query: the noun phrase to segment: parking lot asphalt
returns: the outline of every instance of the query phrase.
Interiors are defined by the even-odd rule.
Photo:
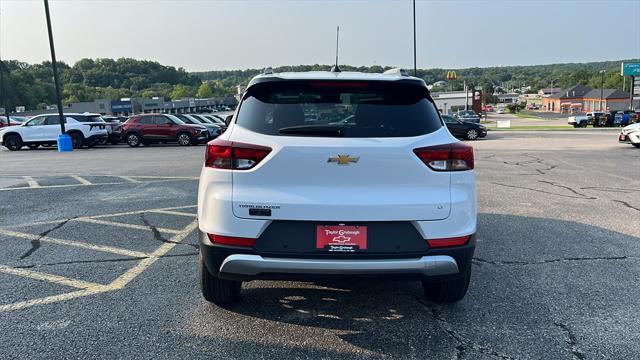
[[[479,210],[478,243],[470,288],[465,300],[445,307],[425,301],[418,283],[371,280],[297,283],[256,281],[243,285],[243,303],[225,309],[208,304],[200,295],[197,272],[198,244],[195,228],[197,178],[203,158],[204,147],[157,146],[146,148],[106,147],[60,154],[52,150],[0,152],[0,341],[1,359],[104,358],[174,359],[179,358],[235,359],[359,359],[384,358],[417,359],[632,359],[640,355],[640,150],[616,142],[616,131],[580,132],[491,132],[486,139],[470,143],[475,147]]]

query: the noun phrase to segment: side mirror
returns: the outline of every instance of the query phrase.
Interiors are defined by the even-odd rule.
[[[172,121],[168,121],[164,124],[171,126],[175,125],[174,124]]]
[[[233,118],[233,114],[230,115],[229,115],[225,118],[225,122],[226,126],[230,126],[229,125],[231,122]]]

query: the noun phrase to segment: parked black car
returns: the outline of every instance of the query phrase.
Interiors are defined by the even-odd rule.
[[[461,110],[456,113],[454,117],[460,120],[465,122],[480,123],[480,116],[477,114],[472,110]]]
[[[487,133],[486,127],[480,124],[473,122],[459,120],[452,116],[448,115],[441,115],[441,116],[450,132],[455,136],[460,138],[464,138],[468,140],[476,140],[485,137]]]
[[[193,115],[185,114],[173,114],[184,122],[188,124],[199,125],[206,127],[208,131],[208,140],[214,139],[218,137],[222,132],[222,128],[214,124],[211,124],[204,122],[198,118],[194,117]]]

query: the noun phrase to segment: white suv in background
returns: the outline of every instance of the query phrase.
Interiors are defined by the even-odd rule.
[[[202,292],[206,300],[219,304],[237,302],[240,298],[241,282],[257,279],[309,280],[319,277],[379,276],[393,279],[422,281],[426,297],[443,304],[458,301],[466,295],[471,273],[471,260],[475,247],[476,217],[476,186],[473,149],[453,137],[444,125],[423,80],[407,76],[403,70],[393,70],[380,75],[349,72],[265,73],[252,79],[226,132],[207,145],[205,162],[200,177],[198,200],[198,215],[201,245],[200,271]]]
[[[4,128],[0,131],[0,144],[4,145],[7,149],[15,151],[20,150],[23,146],[27,146],[32,149],[36,149],[41,145],[56,145],[57,139],[61,132],[58,114],[43,114],[33,117],[19,126],[15,126]],[[106,128],[107,125],[100,114],[92,114],[88,113],[80,114],[71,113],[65,114],[65,129],[67,134],[72,138],[73,148],[80,148],[84,146],[92,147],[107,139],[108,135]]]
[[[628,143],[632,144],[635,148],[640,148],[640,123],[635,123],[622,128],[620,135],[619,136],[619,141]]]

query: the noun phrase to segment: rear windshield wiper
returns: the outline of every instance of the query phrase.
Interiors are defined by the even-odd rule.
[[[277,131],[282,134],[292,134],[307,135],[330,136],[344,136],[344,126],[332,125],[302,125],[300,126],[294,126],[281,128]]]

